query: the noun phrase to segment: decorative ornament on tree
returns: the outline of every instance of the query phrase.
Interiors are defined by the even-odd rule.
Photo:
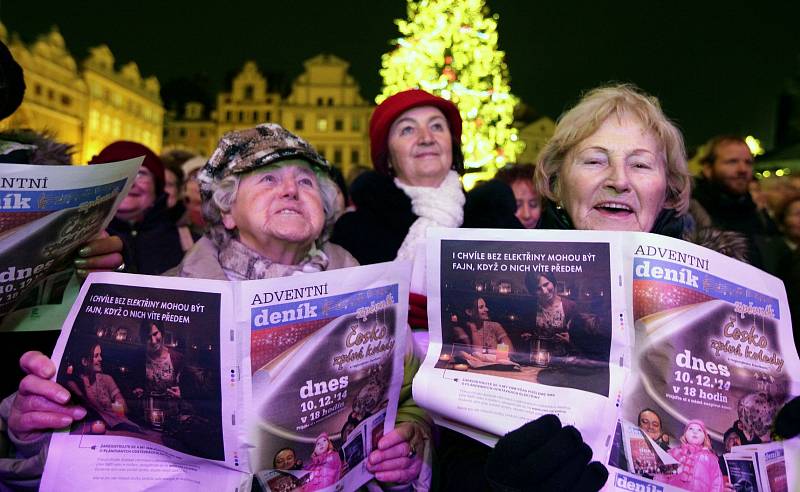
[[[503,52],[498,49],[497,17],[490,14],[483,0],[463,0],[456,2],[441,0],[408,1],[407,20],[396,20],[401,37],[393,41],[398,47],[382,56],[383,91],[375,100],[379,103],[390,95],[411,88],[420,88],[455,102],[464,121],[462,139],[466,169],[491,174],[508,162],[512,162],[524,148],[513,126],[513,109],[519,100],[510,92],[508,72]]]

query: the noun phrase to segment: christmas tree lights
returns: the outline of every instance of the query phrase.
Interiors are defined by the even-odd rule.
[[[523,147],[512,124],[514,107],[519,100],[510,93],[507,68],[502,51],[498,50],[497,15],[490,16],[483,0],[461,0],[456,2],[440,0],[408,0],[408,20],[396,20],[401,36],[394,41],[395,49],[382,56],[383,92],[375,100],[379,103],[392,94],[411,88],[420,88],[454,102],[458,106],[463,120],[462,146],[467,170],[476,172],[468,175],[470,181],[491,177],[497,169],[514,160]]]

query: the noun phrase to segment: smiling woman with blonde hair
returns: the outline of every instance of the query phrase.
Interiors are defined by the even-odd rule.
[[[553,136],[540,154],[535,176],[536,188],[546,201],[540,228],[615,230],[654,232],[679,238],[688,225],[686,213],[689,206],[691,187],[682,135],[675,125],[665,116],[657,99],[643,93],[631,85],[616,85],[590,90],[578,104],[560,117]]]

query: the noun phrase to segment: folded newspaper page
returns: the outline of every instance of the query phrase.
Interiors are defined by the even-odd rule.
[[[59,303],[72,273],[68,258],[80,246],[107,226],[121,201],[127,193],[140,166],[142,157],[125,161],[94,166],[62,166],[7,164],[0,164],[0,318],[14,309],[21,309],[39,305]]]
[[[789,491],[800,489],[800,439],[770,443],[770,429],[778,410],[790,399],[800,394],[800,366],[783,282],[755,268],[699,246],[678,240],[645,233],[624,234],[625,280],[633,323],[631,376],[626,383],[619,417],[624,424],[637,426],[679,463],[677,467],[644,470],[616,441],[608,462],[614,466],[607,488],[611,490],[683,490],[711,492],[724,490]],[[763,456],[759,467],[769,460],[774,479],[759,471],[758,487],[751,489],[731,475],[723,456],[744,445],[755,456]]]
[[[800,369],[784,287],[779,280],[748,265],[688,242],[650,234],[588,231],[514,231],[441,229],[428,236],[430,346],[414,385],[414,400],[436,414],[439,423],[491,444],[501,435],[548,412],[579,428],[596,457],[609,465],[611,474],[605,490],[678,491],[723,491],[733,487],[724,456],[737,446],[747,446],[748,454],[737,451],[737,473],[750,467],[759,490],[795,490],[800,484],[800,446],[797,439],[770,444],[769,430],[780,406],[800,393]],[[770,481],[760,467],[768,458],[775,478]]]
[[[619,317],[625,313],[625,288],[619,281],[624,272],[616,235],[594,233],[568,237],[560,231],[538,231],[534,237],[525,231],[436,229],[428,240],[428,307],[431,339],[426,357],[413,385],[415,401],[435,413],[438,422],[491,444],[500,436],[543,414],[557,414],[564,423],[577,425],[596,454],[606,454],[617,419],[617,403],[628,369],[626,326]]]
[[[58,363],[56,381],[70,390],[75,400],[90,410],[86,418],[52,437],[41,490],[63,490],[64,484],[75,490],[191,490],[250,491],[254,476],[266,491],[354,490],[372,478],[364,462],[380,437],[394,426],[402,377],[406,339],[408,263],[388,263],[342,270],[255,281],[232,282],[108,273],[89,276],[60,335],[53,357]]]

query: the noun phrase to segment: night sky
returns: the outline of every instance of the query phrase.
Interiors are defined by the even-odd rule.
[[[667,113],[682,127],[690,147],[717,133],[752,133],[770,146],[774,133],[778,96],[788,76],[800,72],[800,1],[758,1],[742,2],[696,1],[585,2],[518,0],[487,0],[491,12],[499,14],[500,49],[504,49],[511,76],[511,90],[538,113],[555,117],[576,101],[581,92],[608,81],[631,81],[660,98]],[[62,0],[0,0],[0,19],[10,32],[18,32],[27,43],[57,24],[76,60],[85,58],[89,46],[108,43],[119,64],[135,60],[144,76],[156,75],[163,85],[175,77],[205,74],[215,90],[222,88],[226,77],[240,68],[246,59],[255,59],[264,73],[283,73],[287,82],[302,71],[301,61],[325,51],[347,59],[365,97],[372,99],[380,89],[380,55],[390,49],[389,41],[399,35],[393,19],[406,16],[406,0],[302,1],[230,1],[213,8],[199,2],[140,0],[129,5],[119,2],[70,2]]]

